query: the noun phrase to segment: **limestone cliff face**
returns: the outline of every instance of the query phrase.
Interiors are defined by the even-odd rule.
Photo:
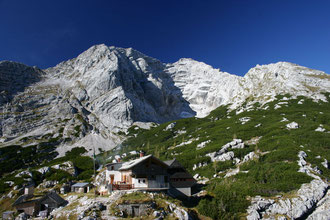
[[[181,90],[185,99],[190,103],[190,107],[197,113],[197,117],[205,117],[213,110],[221,105],[231,105],[231,108],[235,108],[246,101],[250,101],[264,103],[273,99],[276,95],[283,94],[290,94],[296,97],[300,95],[312,98],[318,100],[326,100],[322,92],[330,92],[330,76],[322,71],[314,70],[294,64],[286,62],[281,62],[273,64],[257,66],[249,70],[247,74],[243,77],[229,74],[213,68],[207,64],[189,59],[181,59],[177,62],[172,64],[168,64],[166,71],[169,72],[175,83]]]
[[[230,103],[234,103],[236,101],[240,101],[244,99],[246,93],[240,82],[242,81],[242,77],[230,74],[213,68],[207,64],[190,59],[181,59],[177,62],[172,64],[168,64],[166,71],[170,74],[174,81],[176,86],[180,88],[183,94],[183,97],[190,103],[190,107],[197,113],[197,117],[204,117],[210,113],[213,110],[221,105],[226,105]]]
[[[76,146],[85,146],[90,151],[93,145],[97,149],[109,150],[124,139],[117,132],[126,130],[135,122],[145,123],[150,122],[160,123],[176,119],[195,116],[204,117],[220,105],[230,105],[235,108],[247,100],[251,102],[258,101],[262,103],[269,101],[279,94],[291,93],[293,96],[302,95],[318,99],[325,99],[321,92],[330,92],[330,76],[320,71],[313,70],[293,64],[284,62],[254,67],[243,77],[236,76],[213,68],[207,64],[189,59],[182,59],[172,64],[165,64],[156,59],[147,56],[131,48],[127,49],[102,45],[97,45],[90,48],[75,58],[61,63],[54,67],[44,70],[13,62],[5,61],[0,62],[0,145],[19,144],[23,146],[49,140],[51,137],[60,154]]]
[[[62,63],[52,68],[45,70],[49,75],[66,81],[67,85],[76,97],[108,127],[112,129],[124,129],[131,125],[134,121],[151,122],[155,122],[159,123],[180,118],[185,113],[191,116],[195,114],[189,107],[189,103],[182,97],[180,89],[174,85],[172,78],[164,71],[165,65],[159,61],[143,54],[130,48],[126,49],[98,45],[92,47],[74,59]]]

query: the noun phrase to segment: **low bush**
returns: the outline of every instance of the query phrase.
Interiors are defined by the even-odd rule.
[[[45,176],[45,179],[48,180],[55,181],[59,181],[61,183],[66,182],[73,179],[73,176],[67,172],[59,169],[51,169],[49,173],[48,171]]]
[[[93,176],[94,172],[93,170],[86,170],[82,172],[77,176],[78,181],[79,180],[91,181],[91,177]]]

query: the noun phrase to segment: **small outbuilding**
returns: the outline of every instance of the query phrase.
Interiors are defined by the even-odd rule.
[[[71,186],[71,191],[73,192],[82,193],[86,193],[90,191],[90,185],[91,187],[90,183],[86,182],[82,182],[84,183],[77,183]]]
[[[65,206],[67,203],[67,201],[65,200],[54,191],[53,191],[43,196],[40,200],[40,210],[45,212],[46,210],[48,214],[49,213],[55,209],[61,206]],[[40,213],[39,214],[40,216]]]
[[[12,211],[6,211],[2,213],[2,219],[5,220],[9,220],[14,219],[14,212]]]
[[[67,201],[65,200],[61,197],[54,191],[53,191],[43,196],[26,195],[26,194],[21,196],[13,203],[13,207],[15,207],[18,212],[23,212],[29,216],[35,216],[42,212],[44,217],[44,215],[46,215],[52,211],[56,208],[63,206],[67,204]]]
[[[12,206],[19,212],[23,212],[29,216],[34,216],[38,214],[40,210],[40,204],[39,199],[42,197],[35,197],[32,195],[22,195],[14,202]]]

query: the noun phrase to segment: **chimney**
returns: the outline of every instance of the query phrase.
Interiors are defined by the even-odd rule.
[[[144,156],[144,152],[142,151],[140,151],[140,158]]]
[[[120,163],[121,162],[121,158],[117,158],[117,163]]]

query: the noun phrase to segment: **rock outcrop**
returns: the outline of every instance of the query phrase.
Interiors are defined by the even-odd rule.
[[[205,156],[209,156],[210,157],[212,162],[217,161],[221,161],[232,160],[234,157],[234,152],[232,151],[227,152],[229,148],[236,149],[240,149],[245,147],[245,146],[241,139],[234,139],[234,140],[222,146],[220,150],[215,152],[209,153]]]
[[[329,184],[318,176],[314,174],[314,169],[307,163],[305,159],[308,155],[303,151],[298,152],[298,164],[300,167],[299,172],[303,172],[310,176],[314,178],[310,183],[303,184],[297,192],[293,195],[288,198],[282,197],[281,196],[274,199],[269,199],[258,196],[252,199],[251,205],[249,207],[247,211],[248,215],[247,218],[248,220],[269,219],[275,218],[275,216],[281,216],[281,218],[286,219],[286,216],[292,219],[328,219],[329,213],[327,208],[329,207]]]

